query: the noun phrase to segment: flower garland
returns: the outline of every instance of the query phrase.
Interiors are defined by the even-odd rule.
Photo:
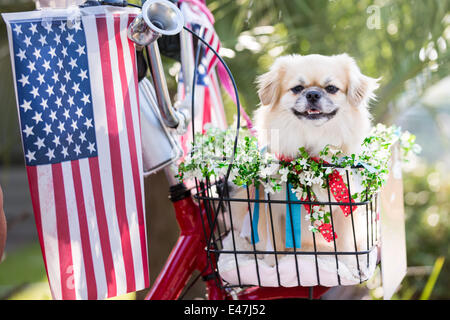
[[[348,170],[352,174],[359,175],[363,191],[351,193],[351,199],[344,198],[343,202],[368,200],[381,189],[387,179],[389,162],[391,155],[391,147],[398,142],[403,154],[404,162],[411,152],[420,153],[420,146],[415,143],[415,136],[395,126],[387,127],[383,124],[379,124],[372,129],[371,134],[363,141],[360,153],[347,156],[332,146],[328,145],[320,152],[319,157],[311,157],[303,147],[299,149],[298,157],[294,159],[278,159],[273,155],[259,149],[257,139],[244,129],[240,129],[235,156],[230,168],[229,167],[235,141],[236,131],[232,129],[225,130],[210,128],[203,134],[196,134],[192,150],[179,165],[177,177],[181,180],[196,178],[202,180],[213,176],[217,178],[224,176],[230,170],[229,180],[238,186],[263,185],[265,193],[272,194],[281,190],[281,186],[286,183],[292,187],[292,192],[303,201],[313,201],[317,199],[312,189],[312,185],[318,185],[322,188],[326,189],[330,179],[341,178],[335,169],[337,167]],[[332,231],[330,220],[331,214],[320,204],[304,205],[308,212],[305,218],[311,223],[309,229],[313,232],[320,232],[327,241],[331,241],[337,237]],[[347,184],[343,181],[339,181],[343,185]]]

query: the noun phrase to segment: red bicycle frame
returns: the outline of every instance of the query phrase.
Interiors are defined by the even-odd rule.
[[[173,300],[179,297],[194,271],[198,270],[206,283],[207,298],[211,300],[227,300],[231,299],[248,300],[262,300],[296,298],[319,299],[329,288],[321,286],[311,287],[252,287],[244,289],[233,296],[220,287],[213,268],[212,264],[208,263],[206,235],[210,234],[205,209],[194,202],[190,193],[183,185],[177,185],[181,191],[182,197],[172,198],[177,220],[180,230],[180,235],[161,272],[146,297],[147,300]]]

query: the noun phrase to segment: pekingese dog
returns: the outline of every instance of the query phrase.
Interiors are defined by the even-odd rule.
[[[358,152],[363,140],[368,134],[371,128],[371,118],[368,108],[368,101],[374,97],[374,91],[378,86],[377,80],[362,74],[353,58],[345,54],[326,56],[314,54],[305,56],[297,55],[280,56],[274,63],[268,72],[258,77],[258,93],[262,104],[255,112],[255,126],[258,132],[258,138],[260,145],[267,146],[269,152],[289,157],[296,157],[300,147],[304,147],[311,156],[318,156],[320,151],[327,145],[331,145],[341,150],[346,154],[350,154]]]
[[[362,74],[354,59],[346,54],[327,56],[316,54],[303,56],[296,54],[278,57],[269,71],[257,78],[258,90],[261,104],[255,113],[255,126],[260,147],[266,146],[267,151],[280,157],[293,158],[297,156],[300,147],[304,147],[311,156],[318,156],[326,145],[330,145],[348,155],[359,152],[364,138],[368,136],[371,128],[371,118],[368,108],[369,101],[375,97],[374,92],[378,87],[378,80]],[[338,236],[335,249],[333,241],[327,242],[318,233],[313,240],[312,232],[308,230],[309,222],[304,220],[306,212],[302,207],[301,243],[297,244],[297,251],[336,251],[349,251],[362,250],[365,242],[365,215],[359,215],[354,211],[354,229],[363,229],[356,234],[356,249],[352,231],[351,218],[344,216],[337,205],[333,210],[334,227]],[[256,245],[257,250],[266,250],[270,247],[279,250],[286,250],[285,245],[286,204],[275,204],[271,205],[271,216],[261,214],[258,228],[260,240]],[[232,207],[232,211],[235,229],[239,231],[245,225],[248,214],[248,206],[244,203],[235,203]],[[319,201],[329,201],[327,192],[317,187],[312,189]],[[254,246],[247,240],[237,242],[238,249],[251,250]],[[286,185],[281,192],[271,195],[271,199],[286,200]],[[244,190],[240,190],[234,197],[245,198]],[[267,205],[260,204],[260,212],[267,211]],[[274,228],[266,227],[273,223]],[[273,264],[273,258],[267,260]]]

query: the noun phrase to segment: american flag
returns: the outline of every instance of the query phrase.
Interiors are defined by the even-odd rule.
[[[204,131],[206,125],[209,124],[214,127],[225,129],[227,125],[219,82],[217,76],[216,67],[219,60],[213,52],[204,45],[199,65],[197,69],[197,85],[195,89],[195,97],[196,113],[193,117],[193,121],[196,131],[200,132]],[[209,17],[205,12],[206,6],[200,7],[199,1],[186,0],[181,3],[180,8],[183,14],[186,25],[208,42],[208,44],[218,52],[220,48],[220,40]],[[182,136],[180,141],[185,155],[189,150],[192,139],[191,123],[185,135]],[[178,95],[181,100],[185,95],[183,76],[180,71],[178,87]],[[190,41],[194,40],[189,34]],[[194,52],[194,58],[196,53]]]
[[[22,139],[31,195],[39,238],[52,296],[56,299],[101,299],[139,290],[149,286],[143,187],[137,80],[134,45],[127,38],[127,27],[136,14],[136,10],[110,7],[81,8],[76,14],[70,10],[51,10],[4,14],[7,24]]]

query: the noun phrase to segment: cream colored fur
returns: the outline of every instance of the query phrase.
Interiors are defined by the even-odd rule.
[[[311,156],[318,156],[320,151],[327,145],[331,145],[348,155],[358,152],[362,142],[371,129],[371,118],[368,108],[368,101],[374,97],[374,91],[378,86],[377,80],[363,75],[353,59],[346,54],[327,56],[314,54],[305,56],[295,55],[284,56],[277,59],[268,72],[257,78],[258,92],[262,105],[256,110],[254,119],[259,145],[267,147],[269,152],[287,157],[296,157],[300,147],[304,147]],[[358,230],[356,235],[357,249],[362,251],[366,236],[366,216],[356,211],[353,215],[353,226],[350,217],[345,217],[339,208],[333,207],[334,226],[338,236],[336,243],[338,251],[355,251],[355,242],[352,235],[352,229]],[[301,83],[305,89],[314,88],[322,92],[327,103],[322,106],[325,113],[337,109],[336,115],[330,119],[311,120],[297,117],[293,112],[293,108],[302,112],[306,106],[300,95],[290,90]],[[286,204],[271,205],[277,244],[277,250],[284,250]],[[273,242],[271,231],[267,232],[266,223],[270,223],[263,204],[261,204],[259,229],[261,241],[256,245],[258,250],[266,250],[267,241]],[[302,241],[300,251],[313,251],[314,244],[312,232],[307,229],[309,224],[304,218],[306,209],[302,208]],[[248,209],[247,204],[233,203],[232,210],[235,230],[239,231]],[[325,241],[319,233],[315,237],[317,251],[334,251],[334,243]],[[313,190],[317,195],[319,201],[329,201],[327,191],[315,186]],[[249,242],[234,235],[238,238],[237,246],[242,250],[252,248]],[[285,185],[282,191],[271,196],[273,199],[286,200]],[[335,94],[329,93],[324,89],[329,85],[333,85],[339,89]],[[246,197],[241,189],[236,197]],[[272,256],[269,261],[273,262]]]

